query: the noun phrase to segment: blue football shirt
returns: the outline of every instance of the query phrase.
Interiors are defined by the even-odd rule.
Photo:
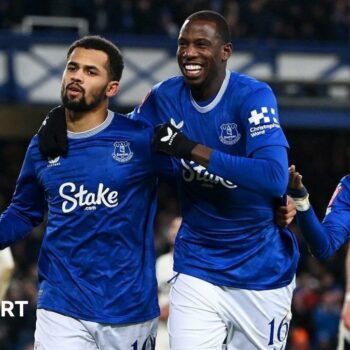
[[[183,221],[175,243],[174,267],[175,271],[197,277],[218,285],[260,290],[282,287],[290,283],[295,274],[299,253],[295,237],[289,229],[277,227],[274,221],[274,207],[276,203],[276,195],[269,192],[268,183],[270,179],[262,173],[255,173],[255,167],[246,167],[244,173],[237,177],[232,164],[254,156],[260,150],[278,149],[285,153],[288,144],[279,123],[277,102],[269,86],[250,77],[233,72],[227,71],[225,79],[217,95],[209,101],[198,103],[192,98],[189,88],[185,83],[183,77],[173,77],[156,85],[140,106],[130,116],[135,119],[141,119],[154,126],[169,121],[191,139],[214,149],[207,169],[195,163],[182,160],[178,162],[181,174],[181,180],[179,184],[179,196],[182,209]],[[284,174],[286,187],[288,162],[286,157]],[[240,182],[232,181],[236,177]]]
[[[11,204],[2,215],[0,222],[0,245],[4,247],[23,237],[42,221],[46,201],[48,206],[48,222],[41,249],[38,265],[39,283],[38,308],[43,308],[81,319],[103,323],[118,324],[138,323],[157,317],[159,313],[155,272],[155,255],[153,237],[153,222],[156,210],[156,181],[154,159],[151,148],[152,129],[144,124],[110,112],[104,123],[91,131],[79,133],[68,133],[69,143],[69,156],[47,160],[41,156],[36,135],[32,140],[27,151]]]
[[[339,249],[341,245],[349,239],[350,235],[350,175],[347,175],[342,178],[340,182],[336,188],[328,206],[325,217],[322,223],[323,228],[327,231],[329,237],[331,249],[328,251],[328,256],[334,255],[335,251]]]
[[[297,212],[297,222],[306,241],[313,255],[321,259],[326,259],[333,255],[350,237],[350,175],[347,175],[342,178],[335,191],[331,199],[327,209],[325,218],[321,224],[312,207],[307,210]]]

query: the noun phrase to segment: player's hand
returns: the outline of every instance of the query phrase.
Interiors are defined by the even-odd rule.
[[[298,171],[297,173],[295,165],[292,164],[289,168],[289,180],[288,187],[294,189],[303,189],[302,176]]]
[[[155,132],[153,140],[153,147],[157,152],[172,156],[189,160],[191,159],[191,153],[193,148],[198,144],[188,139],[179,129],[169,123],[159,125],[155,128]]]
[[[287,191],[288,195],[293,198],[296,208],[297,211],[306,211],[310,208],[309,195],[307,190],[305,187],[302,182],[302,175],[297,172],[294,164],[289,167],[289,181]]]
[[[277,225],[282,227],[286,227],[291,223],[295,216],[297,212],[295,203],[292,198],[288,196],[287,199],[287,204],[284,206],[278,206],[275,213],[275,218]]]
[[[295,165],[291,165],[289,168],[289,178],[288,189],[287,191],[289,196],[290,196],[295,199],[296,198],[302,198],[307,197],[308,193],[305,187],[302,182],[302,176],[298,171],[297,173]]]
[[[341,317],[345,327],[349,330],[350,330],[350,301],[344,301],[343,310],[342,308],[342,313]]]
[[[169,314],[169,305],[168,304],[161,307],[160,308],[160,313],[159,320],[166,322],[168,320]]]
[[[38,132],[39,148],[40,152],[44,157],[55,158],[59,156],[63,156],[67,154],[68,150],[67,129],[66,121],[65,116],[65,108],[62,106],[57,106],[50,111],[43,122]]]

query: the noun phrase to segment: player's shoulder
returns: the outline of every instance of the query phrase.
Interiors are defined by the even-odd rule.
[[[150,127],[149,125],[142,120],[136,119],[131,118],[129,114],[123,114],[115,112],[114,115],[113,122],[112,120],[111,126],[120,129],[131,130],[138,130],[149,129]]]
[[[26,152],[26,158],[28,158],[32,160],[30,161],[36,162],[44,160],[44,158],[40,152],[39,147],[39,139],[37,134],[35,134],[30,141]]]
[[[259,80],[251,76],[232,71],[231,73],[230,80],[230,84],[234,89],[238,91],[243,95],[248,95],[259,90],[267,90],[271,92],[272,92],[272,90],[270,86],[265,82]]]
[[[37,134],[35,134],[30,141],[29,146],[28,144],[27,152],[31,154],[37,154],[39,151],[39,139]]]
[[[154,94],[161,95],[174,94],[174,92],[184,87],[184,78],[181,76],[174,76],[160,82],[154,86],[153,85],[152,91]]]
[[[350,174],[346,174],[348,175],[343,176],[340,181],[340,183],[344,186],[346,186],[350,191]]]
[[[128,113],[127,115],[114,112],[114,119],[111,124],[111,128],[113,132],[128,134],[131,137],[143,138],[149,140],[153,135],[153,128],[151,125],[140,119],[132,119]]]

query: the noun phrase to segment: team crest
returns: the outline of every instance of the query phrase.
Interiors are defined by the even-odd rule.
[[[234,123],[228,123],[226,124],[222,124],[220,127],[221,131],[220,140],[223,143],[227,145],[232,145],[236,143],[240,140],[241,136],[239,133],[237,129],[237,125]]]
[[[130,142],[126,141],[116,141],[114,144],[114,151],[112,155],[112,156],[115,160],[123,163],[128,161],[133,157],[133,153],[130,148]]]

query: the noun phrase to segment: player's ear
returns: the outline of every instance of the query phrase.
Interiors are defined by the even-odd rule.
[[[222,46],[222,61],[227,61],[230,57],[232,53],[232,45],[231,43],[227,43]]]
[[[119,81],[110,81],[107,86],[106,91],[106,96],[108,97],[112,97],[116,95],[118,93],[119,89]]]

